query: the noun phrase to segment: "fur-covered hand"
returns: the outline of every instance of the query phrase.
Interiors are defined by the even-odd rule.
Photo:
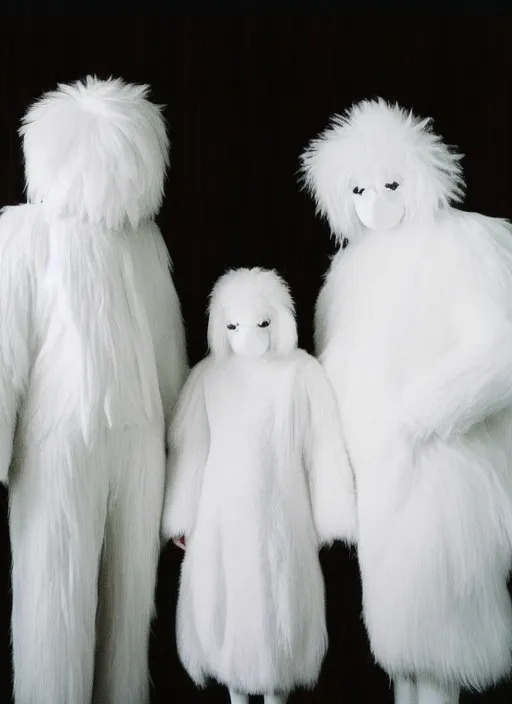
[[[467,431],[464,421],[464,408],[459,398],[450,393],[449,384],[445,387],[441,386],[433,390],[427,388],[425,384],[418,383],[408,386],[402,396],[401,409],[402,423],[405,431],[414,444],[425,442],[434,436],[447,440],[454,435]]]
[[[183,515],[178,513],[177,506],[172,504],[171,497],[171,492],[167,490],[165,494],[164,503],[161,520],[161,526],[160,530],[161,540],[164,545],[171,540],[179,547],[184,550],[186,549],[186,536],[188,531],[186,522]]]
[[[387,406],[384,419],[379,425],[378,429],[374,436],[377,444],[379,457],[383,461],[391,461],[395,464],[408,457],[424,439],[424,431],[421,425],[413,419],[410,409],[406,408],[404,403],[397,399]]]
[[[161,526],[160,530],[162,543],[166,544],[170,540],[177,537],[173,532],[171,520],[171,513],[169,505],[168,506],[169,502],[164,499],[164,504],[161,521]]]
[[[0,428],[0,484],[7,486],[8,482],[9,469],[12,458],[12,433],[10,425],[6,424]]]

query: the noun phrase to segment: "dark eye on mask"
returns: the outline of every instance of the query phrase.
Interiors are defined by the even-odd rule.
[[[361,195],[363,193],[365,189],[364,188],[360,188],[356,187],[353,189],[353,193],[357,195]]]
[[[385,188],[394,191],[399,187],[399,183],[395,181],[394,182],[385,184]]]
[[[265,328],[269,326],[270,325],[270,321],[267,320],[257,325],[261,328]]]
[[[234,324],[228,324],[227,327],[227,329],[231,330],[235,330],[237,326]]]

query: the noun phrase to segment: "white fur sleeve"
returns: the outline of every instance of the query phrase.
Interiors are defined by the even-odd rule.
[[[337,279],[337,271],[339,268],[343,254],[340,251],[333,259],[318,296],[315,307],[314,324],[314,338],[315,354],[318,358],[324,351],[328,342],[328,334],[332,324],[333,309],[336,305],[336,293],[335,286]]]
[[[430,373],[417,380],[406,389],[402,399],[399,422],[409,428],[414,438],[424,440],[435,434],[444,439],[456,434],[464,434],[474,425],[512,404],[512,336],[504,330],[501,334],[475,344],[473,349],[463,349],[455,351],[432,369]]]
[[[321,289],[317,299],[315,307],[314,326],[314,339],[315,355],[320,356],[325,349],[327,338],[327,322],[329,295],[329,288],[328,283],[325,283]]]
[[[165,495],[162,522],[162,536],[167,539],[190,535],[195,524],[198,503],[200,496],[204,469],[209,452],[210,434],[204,395],[204,376],[208,366],[208,360],[203,360],[191,372],[182,390],[169,431],[168,440],[169,450],[167,462]]]
[[[170,421],[171,414],[188,372],[184,324],[182,318],[180,303],[171,275],[172,263],[166,246],[159,229],[155,223],[149,223],[133,243],[135,263],[142,271],[141,279],[144,283],[143,297],[148,316],[158,373],[159,384],[167,427]]]
[[[354,478],[343,439],[341,422],[337,405],[333,390],[321,365],[311,356],[301,370],[301,386],[307,400],[307,416],[303,425],[305,456],[308,468],[312,507],[315,524],[321,543],[326,544],[338,538],[350,542],[355,542],[357,534]]]
[[[30,230],[33,224],[31,206],[19,206],[4,209],[0,216],[0,482],[7,483],[12,453],[13,437],[20,400],[26,386],[30,364],[29,337],[31,326],[31,288],[30,259],[33,255],[32,247],[26,245],[31,243]]]
[[[489,281],[489,274],[481,275],[466,285],[463,303],[457,308],[457,322],[458,344],[449,355],[441,359],[423,376],[414,381],[405,391],[399,410],[400,416],[399,422],[409,428],[414,438],[425,439],[435,434],[445,439],[454,434],[463,434],[473,426],[512,404],[512,269],[503,276],[503,290],[511,296],[500,294],[494,295],[495,282]],[[488,249],[482,257],[484,270],[488,267],[500,284],[500,266],[494,268],[491,256],[492,250]]]

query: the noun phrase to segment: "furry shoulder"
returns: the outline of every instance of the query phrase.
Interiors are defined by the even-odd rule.
[[[507,308],[512,317],[512,224],[507,220],[488,216],[478,213],[452,211],[454,216],[452,220],[453,234],[466,249],[474,277],[475,284],[482,290],[486,290],[496,301]]]
[[[40,205],[24,204],[9,206],[0,209],[0,250],[5,251],[4,248],[12,244],[13,248],[16,248],[18,256],[22,256],[26,240],[37,232],[42,232],[44,225],[44,220],[41,216],[42,210]]]

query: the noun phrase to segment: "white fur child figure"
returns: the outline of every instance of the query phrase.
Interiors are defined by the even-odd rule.
[[[165,474],[165,427],[187,371],[183,328],[178,298],[170,275],[167,248],[153,219],[161,204],[169,144],[160,110],[146,99],[148,87],[90,78],[42,96],[27,113],[22,129],[29,203],[5,209],[0,219],[0,477],[9,487],[13,597],[12,630],[15,704],[91,704],[145,704],[149,698],[147,652],[149,624],[152,612]]]
[[[221,277],[212,290],[208,331],[210,355],[194,368],[182,392],[169,437],[170,454],[163,518],[164,537],[186,537],[186,550],[182,569],[177,617],[177,641],[181,661],[195,683],[202,687],[209,676],[229,686],[232,704],[246,704],[249,694],[264,694],[266,704],[285,702],[287,693],[297,686],[314,686],[327,648],[323,579],[318,557],[319,546],[339,538],[351,541],[355,536],[355,506],[352,476],[338,426],[339,418],[333,392],[318,361],[298,348],[293,302],[285,283],[275,272],[255,268],[233,270]]]
[[[449,204],[461,200],[463,186],[459,155],[454,154],[431,129],[429,122],[379,100],[357,104],[345,116],[336,116],[323,134],[312,142],[302,158],[306,183],[339,242],[346,237],[350,244],[335,256],[317,304],[316,343],[319,357],[336,391],[348,450],[357,483],[358,546],[363,588],[364,616],[374,656],[394,680],[396,704],[456,704],[461,687],[484,689],[509,672],[511,664],[512,612],[507,586],[512,554],[512,230],[508,222],[458,210]]]

